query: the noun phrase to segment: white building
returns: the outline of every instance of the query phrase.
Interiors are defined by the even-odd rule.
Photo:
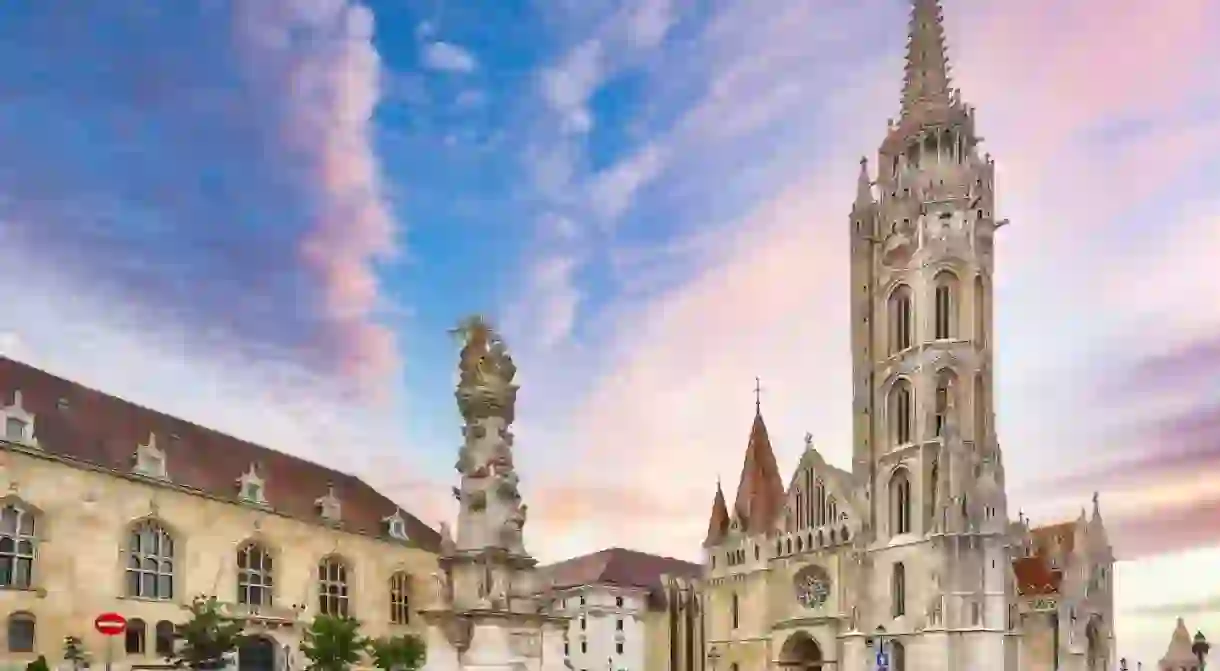
[[[687,641],[695,648],[700,647],[698,640],[678,635],[682,610],[669,583],[698,577],[702,569],[698,564],[617,548],[613,548],[539,568],[554,590],[554,614],[570,619],[565,648],[568,664],[574,671],[648,671],[668,669],[677,652],[670,640]],[[687,651],[683,658],[696,656]]]

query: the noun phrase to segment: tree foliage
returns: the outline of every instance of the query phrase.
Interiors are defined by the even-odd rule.
[[[317,615],[304,633],[301,650],[310,663],[306,667],[311,671],[347,671],[355,664],[360,661],[369,644],[368,640],[360,635],[360,623],[353,618],[327,615]]]
[[[26,671],[50,671],[49,665],[44,655],[39,655],[35,660],[29,663],[25,667]]]
[[[73,669],[89,668],[89,657],[84,648],[83,642],[81,638],[76,636],[65,636],[63,644],[63,658],[72,664]]]
[[[376,667],[385,671],[416,671],[421,668],[426,660],[426,645],[420,637],[410,634],[400,636],[386,637],[375,639],[369,642],[369,651]]]
[[[242,633],[244,626],[242,622],[224,614],[215,596],[196,596],[189,607],[190,619],[185,623],[175,628],[175,639],[179,642],[165,659],[178,668],[200,669],[220,669],[226,665],[226,656],[235,651],[245,639]]]

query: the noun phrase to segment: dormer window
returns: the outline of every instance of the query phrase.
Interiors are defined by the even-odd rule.
[[[35,424],[34,415],[26,411],[22,404],[22,391],[18,390],[13,393],[13,403],[0,409],[0,415],[3,419],[3,439],[9,442],[32,446],[37,446],[37,441],[34,435]]]
[[[161,479],[168,479],[165,453],[156,446],[155,434],[150,433],[147,444],[138,445],[135,451],[133,473],[147,477]]]
[[[239,497],[242,501],[257,505],[266,505],[265,486],[265,481],[258,473],[258,465],[252,462],[246,471],[237,481]]]
[[[406,522],[400,509],[397,509],[394,514],[382,519],[386,526],[386,532],[392,538],[397,540],[406,541],[409,539],[406,529]]]
[[[328,522],[337,523],[341,521],[341,503],[335,493],[333,484],[328,484],[327,493],[323,496],[315,500],[315,505],[321,517]]]

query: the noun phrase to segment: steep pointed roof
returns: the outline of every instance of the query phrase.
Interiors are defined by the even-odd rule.
[[[759,406],[756,402],[756,412],[750,434],[733,511],[742,521],[746,530],[752,533],[765,532],[782,509],[784,500],[784,487],[779,473],[776,459]]]
[[[1192,669],[1197,660],[1192,650],[1192,639],[1186,627],[1182,618],[1178,618],[1169,646],[1165,655],[1159,662],[1162,669],[1177,668],[1183,665],[1189,665]]]
[[[729,518],[726,501],[721,486],[718,480],[706,538],[703,547],[711,547],[721,542],[728,528]]]
[[[942,12],[939,0],[913,0],[910,19],[902,103],[902,115],[907,116],[920,106],[925,105],[948,107],[950,101],[950,88],[949,67],[945,44]]]

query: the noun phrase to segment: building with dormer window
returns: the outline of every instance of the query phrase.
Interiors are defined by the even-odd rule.
[[[185,620],[185,607],[196,594],[214,595],[256,635],[237,654],[240,670],[268,671],[303,662],[298,647],[303,629],[318,612],[355,616],[368,636],[423,631],[416,611],[425,605],[440,543],[439,534],[358,478],[135,405],[0,356],[0,543],[0,596],[5,624],[0,660],[25,664],[43,653],[50,660],[61,659],[64,637],[79,636],[94,660],[103,659],[106,641],[93,630],[96,615],[115,611],[128,619],[128,631],[117,641],[114,669],[159,665],[173,644],[173,626]]]

